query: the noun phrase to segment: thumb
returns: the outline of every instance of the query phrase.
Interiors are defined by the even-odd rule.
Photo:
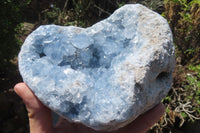
[[[25,83],[17,83],[19,84],[15,85],[14,89],[17,94],[18,95],[22,98],[24,103],[25,103],[28,113],[30,129],[30,133],[51,133],[53,130],[51,114],[51,111],[40,102],[33,93],[28,87]]]

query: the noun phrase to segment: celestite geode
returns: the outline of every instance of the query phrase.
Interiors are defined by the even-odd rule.
[[[174,55],[174,49],[171,31],[166,20],[158,14],[139,4],[132,4],[124,6],[117,10],[108,18],[88,28],[82,28],[71,26],[63,26],[49,25],[41,26],[34,31],[28,36],[23,45],[19,54],[19,69],[24,81],[32,90],[39,99],[47,106],[60,115],[72,122],[79,122],[87,126],[97,130],[115,130],[128,124],[141,114],[148,110],[160,102],[162,98],[166,95],[171,86],[172,78],[172,74],[175,62]]]

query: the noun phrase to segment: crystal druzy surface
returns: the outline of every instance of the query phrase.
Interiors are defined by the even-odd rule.
[[[31,33],[24,42],[19,55],[19,69],[24,81],[32,90],[39,99],[47,106],[65,118],[72,122],[79,122],[87,126],[97,130],[114,130],[124,126],[131,122],[138,116],[156,105],[166,94],[171,86],[172,78],[172,73],[174,66],[174,50],[171,32],[166,20],[158,14],[139,4],[131,4],[124,6],[117,10],[108,18],[88,28],[82,28],[71,26],[63,26],[49,25],[41,26]]]

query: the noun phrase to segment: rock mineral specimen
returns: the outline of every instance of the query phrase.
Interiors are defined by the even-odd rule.
[[[172,78],[172,72],[174,68],[175,61],[174,56],[174,48],[170,29],[166,20],[158,14],[139,4],[132,4],[124,6],[117,10],[108,18],[88,28],[82,28],[71,26],[63,26],[49,25],[41,26],[31,33],[24,42],[19,55],[19,69],[24,81],[32,90],[39,99],[47,106],[65,118],[72,122],[80,122],[87,126],[97,130],[115,130],[128,124],[141,114],[148,110],[160,102],[162,98],[166,95],[171,86]]]

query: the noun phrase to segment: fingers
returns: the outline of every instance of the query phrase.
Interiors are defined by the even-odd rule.
[[[69,133],[75,133],[76,131],[73,124],[68,122],[68,121],[61,117],[60,118],[55,128],[55,132],[58,133],[66,133],[66,131]]]
[[[22,98],[26,106],[28,112],[30,128],[30,133],[51,133],[53,130],[51,114],[51,111],[40,102],[33,93],[28,87],[27,85],[23,83],[18,83],[14,88],[15,92]]]
[[[119,132],[120,133],[144,133],[156,123],[161,118],[165,111],[165,108],[163,104],[161,103],[159,104],[152,109],[147,112],[144,114],[140,116],[132,123],[125,128],[120,129]]]

